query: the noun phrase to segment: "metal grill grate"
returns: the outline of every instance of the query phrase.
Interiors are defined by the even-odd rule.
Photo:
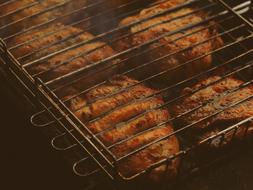
[[[3,34],[1,42],[1,60],[12,73],[28,88],[30,92],[38,101],[42,111],[32,116],[31,120],[35,126],[44,127],[56,125],[61,129],[62,133],[52,139],[52,144],[55,149],[65,151],[77,148],[87,154],[74,164],[73,168],[75,173],[81,176],[88,176],[102,170],[112,179],[131,180],[146,174],[155,168],[165,163],[169,164],[174,159],[187,155],[196,149],[204,145],[220,139],[220,145],[227,134],[235,135],[238,129],[246,123],[251,122],[253,116],[230,126],[216,134],[202,141],[197,145],[184,146],[178,153],[151,165],[145,170],[130,177],[126,177],[117,172],[117,163],[156,143],[174,136],[179,137],[192,127],[246,101],[251,100],[252,96],[246,98],[228,106],[200,120],[189,125],[182,126],[172,133],[157,139],[136,149],[120,157],[115,156],[111,150],[114,146],[127,141],[147,131],[138,133],[107,147],[98,137],[105,131],[96,134],[92,133],[88,127],[76,117],[73,111],[69,109],[68,103],[75,98],[105,83],[111,79],[95,80],[91,84],[87,83],[82,90],[66,99],[62,100],[58,92],[78,82],[87,80],[98,73],[106,72],[112,69],[117,70],[117,75],[137,76],[142,70],[176,54],[186,52],[189,48],[180,49],[139,65],[125,66],[131,61],[154,51],[163,45],[147,48],[151,44],[158,42],[162,38],[175,35],[191,29],[196,29],[189,33],[185,33],[181,36],[174,39],[168,43],[179,40],[213,27],[217,27],[219,33],[201,42],[194,44],[191,48],[197,47],[221,36],[224,41],[224,45],[193,59],[184,62],[177,66],[155,73],[150,74],[146,76],[145,73],[138,78],[139,82],[122,89],[104,97],[99,97],[95,101],[113,96],[141,84],[152,83],[156,79],[208,56],[212,55],[216,64],[202,72],[174,83],[168,83],[151,95],[136,100],[136,102],[151,98],[160,96],[167,92],[179,90],[207,76],[211,76],[221,70],[223,71],[221,79],[191,92],[190,95],[219,82],[230,76],[236,76],[244,81],[243,85],[230,91],[226,96],[252,84],[253,77],[244,73],[252,72],[253,58],[252,54],[253,28],[252,24],[239,13],[250,6],[250,1],[236,7],[231,8],[223,0],[209,1],[192,0],[148,17],[120,27],[115,27],[115,23],[126,17],[136,13],[143,9],[137,6],[144,2],[140,0],[134,0],[122,5],[108,8],[106,1],[87,2],[87,5],[38,24],[29,26],[15,32],[10,32],[13,27],[21,23],[25,23],[39,16],[59,9],[76,1],[72,0],[54,5],[29,16],[14,21],[6,25],[0,26],[0,34]],[[133,34],[122,35],[121,32],[150,19],[180,10],[187,7],[194,7],[191,12],[165,22],[169,22],[183,18],[193,14],[199,14],[206,11],[209,15],[200,22],[189,24],[174,31],[168,32],[146,42],[115,54],[106,58],[52,79],[43,79],[44,75],[61,66],[81,57],[85,57],[107,45],[103,44],[87,52],[81,53],[62,61],[56,65],[41,72],[31,73],[29,68],[42,63],[55,56],[87,44],[101,40],[110,45]],[[28,57],[57,45],[82,34],[82,31],[46,45],[19,57],[12,56],[12,52],[24,45],[28,45],[36,40],[41,39],[67,28],[69,26],[79,27],[95,34],[94,38],[79,42],[65,48],[51,52],[33,60],[25,61]],[[65,23],[64,27],[56,31],[37,36],[28,41],[12,45],[12,40],[19,35],[28,34],[59,22]],[[34,1],[29,4],[0,16],[0,20],[8,20],[12,15],[41,3],[41,1]],[[211,102],[203,102],[200,106],[178,116],[154,126],[148,130],[160,127],[168,123],[174,123],[180,118],[206,105]],[[168,97],[165,103],[154,109],[166,108],[190,94]],[[97,163],[88,171],[81,172],[81,168],[91,162]],[[94,118],[88,123],[93,122],[105,115],[120,108],[116,108]],[[1,3],[0,8],[12,3],[14,0]],[[153,25],[135,33],[143,32],[155,26]],[[159,1],[147,6],[151,7],[165,1]],[[136,116],[139,117],[153,110],[149,110]],[[117,64],[111,64],[114,60],[119,60]],[[62,146],[66,138],[69,142]],[[93,22],[104,18],[100,23]],[[100,25],[109,25],[105,29]],[[107,130],[120,126],[119,125],[106,129]],[[95,10],[102,10],[98,14]],[[164,24],[161,22],[155,25]]]

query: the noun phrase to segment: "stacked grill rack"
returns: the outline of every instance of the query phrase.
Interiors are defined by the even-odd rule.
[[[112,153],[111,149],[113,145],[109,147],[105,145],[99,140],[97,135],[93,134],[73,113],[65,104],[75,97],[105,83],[105,81],[101,81],[93,86],[88,86],[84,91],[74,95],[67,100],[62,101],[54,92],[67,85],[71,85],[74,81],[91,77],[98,72],[102,72],[117,67],[123,67],[126,62],[142,55],[153,49],[143,50],[142,48],[157,41],[162,37],[174,35],[188,29],[203,25],[208,22],[215,21],[220,32],[215,36],[193,46],[198,46],[216,37],[222,37],[225,43],[224,46],[181,64],[174,68],[170,68],[161,72],[144,78],[140,80],[139,84],[147,83],[160,76],[187,65],[208,55],[213,55],[217,63],[207,70],[174,84],[163,87],[157,92],[150,97],[157,96],[169,91],[176,91],[179,87],[181,88],[204,76],[207,76],[225,68],[222,79],[214,82],[217,83],[227,77],[236,75],[242,79],[245,83],[233,91],[239,90],[244,87],[252,85],[253,80],[252,76],[253,70],[253,51],[252,47],[253,39],[253,24],[237,12],[249,7],[252,3],[248,0],[243,6],[231,7],[225,2],[221,0],[209,1],[192,0],[176,7],[157,14],[147,19],[192,6],[197,7],[192,14],[199,12],[208,12],[209,16],[202,22],[188,25],[184,28],[174,31],[135,47],[126,50],[110,57],[49,81],[44,81],[39,78],[42,73],[32,75],[27,71],[27,67],[38,64],[42,61],[46,60],[53,56],[96,40],[104,40],[109,44],[126,36],[120,36],[114,39],[113,36],[119,32],[144,21],[140,20],[125,26],[108,29],[100,29],[101,23],[89,26],[88,30],[93,31],[98,34],[91,40],[85,41],[66,48],[27,63],[21,64],[23,57],[14,57],[10,52],[13,48],[17,48],[20,44],[15,47],[8,47],[8,41],[12,38],[19,34],[33,30],[64,19],[79,12],[91,10],[101,6],[106,1],[98,1],[91,3],[86,6],[55,19],[49,21],[29,28],[14,34],[4,36],[0,44],[0,59],[5,69],[12,78],[22,85],[29,99],[33,101],[41,111],[35,114],[31,118],[31,122],[38,127],[56,127],[59,134],[52,139],[51,143],[56,150],[65,151],[73,150],[79,155],[80,159],[74,163],[73,168],[74,172],[80,176],[86,177],[97,174],[101,171],[114,181],[129,181],[148,174],[152,169],[166,163],[168,164],[173,160],[179,157],[183,158],[199,147],[218,140],[221,145],[227,135],[235,135],[238,129],[246,123],[252,122],[253,116],[242,121],[202,141],[198,145],[192,146],[184,146],[178,153],[156,163],[145,170],[130,177],[124,177],[117,172],[117,163],[153,144],[175,135],[179,137],[184,132],[195,125],[217,115],[225,110],[251,99],[253,95],[244,100],[240,101],[206,117],[199,121],[190,125],[185,126],[166,136],[156,140],[121,157],[117,157]],[[123,5],[99,12],[68,24],[71,26],[77,26],[97,19],[105,15],[113,15],[112,13],[138,3],[141,0],[133,0]],[[143,64],[134,67],[130,69],[121,71],[116,74],[123,75],[133,74],[146,67],[175,54],[186,51],[188,49],[181,49],[177,51]],[[140,7],[120,14],[116,17],[109,17],[103,20],[103,24],[110,24],[141,10]],[[29,21],[30,17],[25,17],[23,20],[17,21],[0,28],[0,33],[18,22],[22,22]],[[67,4],[69,0],[59,5],[56,5],[36,14],[42,14],[48,11],[51,11]],[[166,101],[161,107],[166,107],[176,101],[180,100],[183,95]],[[38,1],[1,17],[3,18],[23,9],[34,6]],[[158,127],[164,124],[173,122],[184,115],[180,115],[154,127]],[[116,65],[110,64],[112,61],[121,58],[121,61]],[[70,60],[64,60],[61,64],[67,64]],[[61,84],[64,80],[64,85],[56,87],[56,84]],[[209,25],[199,30],[203,30],[211,26]],[[178,39],[183,38],[190,34],[186,34]],[[41,49],[49,48],[51,44]],[[12,2],[8,1],[0,6]],[[201,88],[205,88],[213,84],[210,84]],[[65,38],[59,41],[64,42]],[[33,15],[31,17],[35,17],[39,15]]]

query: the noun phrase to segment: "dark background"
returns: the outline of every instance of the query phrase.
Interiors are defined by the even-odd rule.
[[[63,190],[75,190],[75,182],[73,178],[71,167],[65,163],[60,154],[56,152],[50,147],[50,143],[41,132],[40,130],[31,126],[28,117],[23,110],[21,110],[18,97],[12,95],[13,91],[8,91],[9,87],[0,76],[0,112],[1,130],[0,134],[1,148],[0,161],[1,165],[0,168],[1,176],[0,189],[11,190],[15,189],[38,190],[56,190],[60,189]]]

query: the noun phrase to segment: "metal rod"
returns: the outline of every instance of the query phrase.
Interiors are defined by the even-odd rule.
[[[12,35],[5,38],[3,39],[5,40],[9,40],[9,39],[14,37],[20,34],[23,34],[24,32],[28,32],[32,30],[36,29],[42,26],[49,24],[58,20],[60,20],[64,17],[70,16],[77,13],[81,11],[87,11],[87,9],[92,8],[96,7],[94,6],[98,6],[102,3],[106,2],[106,0],[102,0],[104,1],[101,1],[89,4],[88,5],[81,8],[73,11],[69,13],[61,15],[60,17],[53,19],[50,20],[41,24],[39,24],[24,30]],[[76,22],[65,25],[67,26],[74,26],[90,20],[99,15],[97,15],[96,13],[96,15],[87,17]],[[122,15],[121,17],[123,17],[123,15],[128,16],[137,12],[138,11],[143,10],[141,9],[136,9],[136,10],[128,12],[128,13]],[[157,2],[153,3],[152,4],[152,5],[156,5],[159,3]],[[89,26],[87,29],[91,29]],[[119,7],[115,8],[118,9],[118,8]],[[121,7],[124,5],[120,6]],[[163,0],[165,1],[167,0]]]
[[[16,9],[15,10],[8,13],[4,15],[0,15],[0,19],[4,19],[4,17],[6,17],[21,11],[23,10],[34,6],[40,4],[40,2],[38,1],[34,1],[36,2],[33,2],[22,7],[20,7]]]
[[[232,8],[226,3],[222,0],[215,0],[218,2],[224,7],[231,13],[241,20],[252,30],[253,28],[253,24],[246,19],[242,16],[239,14]]]
[[[0,7],[1,7],[14,2],[19,0],[10,0],[8,1],[1,4],[0,3]]]
[[[84,11],[90,8],[92,8],[100,4],[102,2],[95,2],[97,3],[90,4],[88,5],[73,11],[69,13],[64,14],[59,17],[52,19],[48,21],[44,22],[43,23],[32,26],[26,29],[24,29],[14,34],[12,34],[4,38],[5,41],[10,40],[12,38],[16,37],[25,33],[30,32],[33,30],[35,30],[41,27],[43,27],[47,25],[62,19],[65,17],[67,17],[77,13],[81,11]],[[85,21],[87,20],[83,19],[79,21],[81,22],[77,22],[70,24],[68,25],[70,26],[80,24]],[[68,26],[67,24],[66,26]]]
[[[64,6],[72,1],[73,0],[66,0],[62,3],[59,3],[51,7],[48,7],[42,10],[41,10],[37,13],[35,13],[29,16],[26,16],[23,18],[16,20],[5,25],[0,27],[0,31],[13,25],[18,23],[19,22],[26,20],[33,17],[41,15],[45,13],[56,9],[60,7]]]

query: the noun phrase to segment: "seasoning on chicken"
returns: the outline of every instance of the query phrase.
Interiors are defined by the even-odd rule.
[[[0,7],[0,16],[4,16],[0,20],[0,27],[6,27],[1,32],[0,36],[2,38],[21,31],[21,30],[36,26],[37,25],[42,24],[54,19],[58,18],[65,14],[72,12],[86,5],[86,0],[75,0],[71,1],[55,0],[46,0],[42,1],[28,0],[17,0]],[[74,18],[70,17],[65,17],[61,19],[61,22],[65,22]],[[78,15],[73,15],[76,16]]]
[[[225,129],[230,126],[250,117],[253,116],[253,99],[240,103],[239,102],[253,95],[253,90],[252,86],[245,87],[238,89],[244,82],[232,77],[229,77],[215,83],[214,82],[222,78],[219,76],[213,76],[197,83],[190,89],[195,90],[210,84],[211,85],[192,94],[188,96],[182,100],[174,106],[172,112],[175,116],[183,114],[193,110],[193,111],[184,116],[180,118],[180,125],[188,125],[194,123],[219,111],[223,111],[216,116],[211,117],[204,121],[198,123],[191,128],[188,133],[195,140],[200,141],[217,133]],[[237,131],[235,135],[236,139],[242,138],[244,134],[246,129],[246,125],[249,125],[248,134],[251,134],[253,131],[253,123],[247,123],[240,127]],[[231,143],[233,135],[234,131],[231,131],[225,138],[223,143],[219,145],[220,141],[214,141],[211,145],[212,147],[216,147]],[[235,106],[227,109],[225,107],[238,103],[239,104]],[[189,88],[183,90],[189,92]],[[202,104],[203,106],[199,108]]]
[[[48,55],[51,53],[58,52],[54,55],[51,57],[34,64],[27,67],[28,72],[33,75],[36,74],[43,80],[51,80],[55,78],[59,77],[86,66],[97,62],[114,55],[115,51],[110,47],[104,43],[99,41],[88,42],[94,38],[94,36],[87,32],[82,32],[82,33],[59,44],[48,48],[44,50],[33,55],[30,59],[38,58],[44,55]],[[71,33],[79,33],[80,30],[72,27],[68,27],[61,31],[51,35],[46,38],[41,38],[38,40],[36,40],[29,44],[28,49],[39,49],[43,45],[49,42],[55,42],[60,40],[67,36],[64,35],[71,35]],[[17,54],[23,54],[23,52],[27,52],[27,47],[23,45],[17,52]],[[119,60],[114,60],[109,63],[116,64]],[[58,51],[65,49],[63,48],[69,49],[59,53]]]
[[[138,46],[155,39],[160,38],[160,39],[145,47],[151,50],[141,56],[142,63],[145,56],[147,62],[155,60],[164,56],[165,57],[154,64],[151,64],[145,68],[147,71],[151,71],[156,73],[179,66],[179,65],[212,51],[223,44],[221,38],[217,37],[209,41],[205,41],[217,34],[215,27],[208,26],[211,24],[203,24],[186,29],[185,28],[204,21],[206,17],[198,13],[192,13],[196,10],[193,8],[182,8],[151,18],[150,17],[168,10],[185,2],[185,0],[170,0],[147,9],[142,10],[139,14],[123,19],[119,25],[120,27],[128,25],[137,21],[143,21],[128,28],[121,32],[127,36],[115,43],[115,46],[118,51],[123,51],[132,47]],[[189,64],[185,65],[180,69],[178,69],[173,72],[168,72],[166,77],[172,79],[175,77],[184,78],[210,66],[212,59],[212,55],[208,55]],[[183,49],[185,49],[185,51],[178,52]]]
[[[41,57],[57,51],[68,47],[75,43],[80,42],[83,40],[80,34],[84,32],[80,29],[69,26],[65,26],[61,23],[57,23],[57,24],[44,28],[43,29],[39,28],[23,34],[19,35],[12,40],[8,45],[11,47],[16,47],[11,50],[12,54],[17,58],[24,56],[27,56],[23,63],[34,60]]]

